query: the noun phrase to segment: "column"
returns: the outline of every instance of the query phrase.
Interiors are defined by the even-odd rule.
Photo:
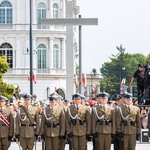
[[[62,63],[61,61],[62,65],[61,63],[62,69],[66,69],[66,49],[65,42],[65,38],[64,38],[62,39],[61,40],[61,45],[62,43],[61,47],[62,51],[62,57],[61,55],[62,59],[61,57]]]
[[[50,69],[53,69],[53,48],[54,38],[49,38],[49,56],[50,60],[49,58],[49,63]]]
[[[20,58],[21,54],[20,52],[21,52],[20,39],[18,36],[16,39],[16,58],[14,59],[18,60],[16,62],[16,68],[21,68],[23,63],[21,60],[21,56]],[[21,63],[22,63],[22,64],[21,65]]]

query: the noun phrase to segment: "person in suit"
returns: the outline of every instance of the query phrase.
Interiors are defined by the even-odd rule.
[[[31,96],[26,94],[25,94],[23,98],[24,98],[24,106],[20,106],[19,108],[19,112],[16,117],[16,130],[15,137],[20,140],[20,145],[22,148],[22,150],[33,150],[34,145],[34,141],[37,140],[39,132],[39,114],[37,108],[31,105]]]
[[[141,126],[140,117],[140,109],[136,106],[133,105],[132,100],[132,95],[129,93],[128,93],[124,95],[125,101],[125,105],[121,107],[120,106],[119,113],[121,115],[117,115],[117,127],[118,137],[122,131],[123,134],[123,149],[126,150],[135,150],[136,143],[136,139],[139,138]]]
[[[63,109],[59,106],[58,106],[56,101],[57,99],[58,98],[54,96],[50,96],[49,99],[49,106],[48,106],[45,108],[44,108],[41,121],[41,126],[40,133],[43,140],[45,140],[45,142],[46,150],[59,150],[59,145],[60,139],[64,139],[65,135],[65,115]]]
[[[82,104],[82,99],[81,101],[82,96],[79,94],[74,94],[72,97],[73,101],[73,105],[69,106],[67,110],[66,122],[66,126],[67,136],[72,139],[72,146],[73,150],[85,150],[87,145],[87,138],[88,140],[91,133],[91,119],[90,110],[87,106],[83,105]]]
[[[109,94],[105,92],[103,92],[99,94],[98,93],[97,98],[98,104],[93,108],[92,121],[92,135],[93,133],[94,137],[97,137],[97,146],[99,150],[110,150],[111,146],[111,134],[114,134],[115,121],[114,114],[114,109],[111,107],[107,105]]]
[[[9,146],[10,148],[12,138],[14,133],[14,123],[13,114],[11,110],[7,107],[5,105],[5,98],[2,96],[0,96],[0,118],[1,116],[0,125],[0,149],[3,150],[8,150]]]

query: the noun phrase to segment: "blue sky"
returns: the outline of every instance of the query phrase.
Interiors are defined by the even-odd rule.
[[[125,52],[132,53],[141,53],[145,55],[150,54],[150,0],[106,0],[77,0],[77,5],[80,6],[80,13],[82,16],[82,18],[98,18],[98,22],[99,22],[98,26],[82,26],[82,54],[83,58],[82,63],[83,63],[82,67],[83,72],[90,73],[93,68],[99,69],[103,63],[109,61],[109,57],[113,54],[118,54],[116,47],[122,44],[124,48],[126,48]]]

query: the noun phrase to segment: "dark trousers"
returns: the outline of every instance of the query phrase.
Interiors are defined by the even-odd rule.
[[[141,100],[143,96],[144,90],[144,86],[138,85],[137,86],[137,90],[138,94],[137,92],[138,96],[138,103],[141,103]]]

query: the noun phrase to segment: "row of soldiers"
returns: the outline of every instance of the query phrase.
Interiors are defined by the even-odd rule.
[[[24,98],[24,106],[20,106],[17,114],[15,120],[10,109],[5,106],[5,100],[2,96],[0,99],[0,149],[4,150],[8,150],[10,146],[10,141],[15,134],[15,138],[19,140],[22,150],[33,150],[35,140],[37,140],[39,134],[45,143],[45,150],[64,150],[66,141],[65,142],[66,136],[70,141],[71,149],[76,150],[87,150],[87,142],[92,134],[93,140],[93,150],[110,150],[111,148],[112,136],[115,137],[115,144],[114,148],[120,150],[135,150],[136,142],[136,136],[139,136],[140,132],[140,111],[138,107],[132,104],[132,95],[128,93],[123,95],[119,100],[123,102],[118,104],[115,109],[111,107],[107,104],[108,100],[109,94],[103,92],[96,95],[97,103],[92,107],[86,106],[83,102],[84,97],[79,94],[74,94],[72,97],[72,105],[68,106],[64,106],[59,95],[51,95],[49,98],[49,105],[43,108],[42,115],[40,121],[38,111],[36,107],[31,105],[31,96],[26,94],[23,98]]]

